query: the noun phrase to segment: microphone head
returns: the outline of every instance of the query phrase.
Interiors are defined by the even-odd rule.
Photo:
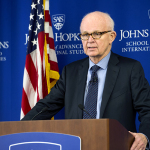
[[[82,104],[79,104],[78,107],[87,114],[89,114],[87,115],[91,118],[89,119],[93,119],[89,113],[87,112]]]
[[[97,82],[98,80],[96,76],[93,80],[93,82]]]
[[[84,108],[85,107],[81,104],[79,104],[78,106],[82,111]]]
[[[98,78],[96,77],[93,78],[93,79],[88,82],[93,83],[94,83],[98,82]]]
[[[42,112],[46,112],[44,111],[48,110],[48,107],[44,107],[41,111]]]

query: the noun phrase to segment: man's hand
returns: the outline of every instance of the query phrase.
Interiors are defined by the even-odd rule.
[[[147,143],[148,142],[146,136],[144,134],[138,133],[134,133],[129,131],[129,133],[131,133],[135,138],[135,139],[130,149],[131,150],[145,150]]]

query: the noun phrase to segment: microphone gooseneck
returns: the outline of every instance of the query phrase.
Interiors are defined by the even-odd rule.
[[[34,116],[33,117],[31,120],[32,120],[40,114],[46,111],[47,110],[49,109],[46,107],[44,107],[41,111]]]
[[[89,113],[85,110],[83,105],[81,104],[80,104],[77,106],[87,114],[89,115],[90,119],[93,119]]]

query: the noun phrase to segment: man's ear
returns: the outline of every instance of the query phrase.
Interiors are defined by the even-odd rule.
[[[115,31],[111,31],[110,36],[110,44],[112,44],[112,43],[115,39],[117,34],[116,33]]]

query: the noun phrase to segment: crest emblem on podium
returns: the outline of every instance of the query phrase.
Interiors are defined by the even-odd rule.
[[[2,150],[40,150],[81,150],[81,141],[80,137],[72,135],[66,134],[55,133],[47,132],[29,132],[25,133],[18,133],[1,136],[0,137],[0,145]]]
[[[63,14],[55,14],[57,15],[52,15],[52,22],[55,28],[59,31],[63,26],[65,22],[65,15]]]

